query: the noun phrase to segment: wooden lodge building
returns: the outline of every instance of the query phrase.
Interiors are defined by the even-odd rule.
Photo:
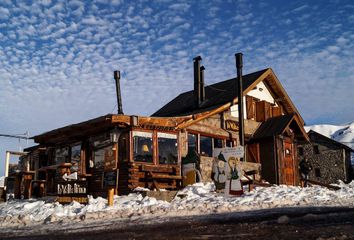
[[[182,93],[157,111],[150,117],[111,114],[44,133],[33,137],[38,146],[27,149],[28,153],[25,157],[31,167],[33,174],[31,186],[33,195],[52,195],[75,196],[89,194],[95,196],[106,196],[108,187],[114,187],[117,194],[127,194],[137,187],[177,189],[183,185],[183,163],[194,161],[199,169],[206,159],[211,159],[214,148],[238,145],[238,103],[236,78],[204,86],[204,67],[200,66],[201,58],[194,58],[194,90]],[[304,121],[271,68],[269,68],[243,76],[245,138],[246,142],[246,162],[261,164],[261,178],[275,184],[299,185],[297,146],[298,141],[308,141],[308,137],[303,127]],[[211,176],[202,176],[203,180]]]

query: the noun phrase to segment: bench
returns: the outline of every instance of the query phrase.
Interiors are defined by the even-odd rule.
[[[182,176],[174,175],[169,175],[172,174],[176,174],[176,167],[170,166],[158,166],[146,165],[142,165],[140,170],[146,173],[145,179],[151,179],[154,186],[159,192],[160,188],[160,187],[157,181],[158,179],[171,180],[176,181],[176,188],[178,183],[181,183],[182,179]]]

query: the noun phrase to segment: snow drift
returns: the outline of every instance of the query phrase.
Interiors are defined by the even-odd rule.
[[[126,196],[115,196],[114,203],[112,207],[107,206],[107,200],[102,198],[95,198],[90,197],[88,205],[84,205],[74,202],[68,205],[64,205],[54,202],[46,202],[42,200],[30,200],[22,201],[18,200],[0,204],[0,227],[60,222],[77,221],[114,218],[129,219],[136,217],[163,216],[175,216],[198,215],[215,213],[234,212],[284,207],[309,206],[339,206],[354,207],[354,182],[349,184],[339,183],[341,189],[336,191],[317,186],[305,188],[284,185],[268,187],[269,188],[259,187],[255,188],[252,192],[246,192],[242,197],[226,197],[215,192],[215,187],[213,183],[204,184],[198,183],[187,187],[179,192],[175,198],[171,203],[154,199],[156,198],[143,197],[138,193],[133,193]]]

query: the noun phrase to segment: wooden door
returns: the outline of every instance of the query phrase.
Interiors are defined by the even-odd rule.
[[[292,139],[284,139],[284,145],[283,152],[284,150],[283,157],[284,155],[282,167],[283,165],[282,172],[283,180],[283,184],[290,185],[295,185],[295,174],[294,155],[294,151],[293,142],[290,140]]]

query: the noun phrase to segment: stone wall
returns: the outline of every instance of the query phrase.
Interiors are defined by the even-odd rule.
[[[298,144],[298,151],[299,161],[301,161],[305,156],[311,164],[313,168],[309,175],[309,179],[317,181],[328,184],[333,183],[337,183],[339,179],[345,182],[349,182],[351,178],[350,175],[350,162],[347,160],[350,158],[343,156],[346,155],[344,148],[333,144],[333,143],[325,141],[323,138],[316,137],[316,135],[310,135],[311,143],[303,144]],[[301,151],[299,148],[303,148],[303,153],[301,156]],[[318,152],[316,153],[316,148],[318,148]]]

